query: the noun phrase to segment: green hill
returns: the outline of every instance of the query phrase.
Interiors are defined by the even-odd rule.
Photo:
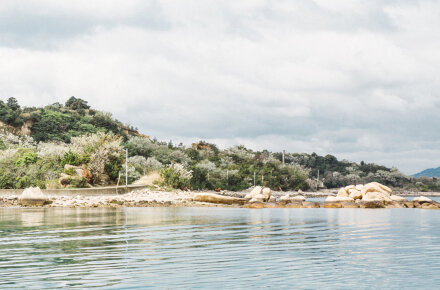
[[[0,101],[0,126],[4,131],[8,131],[17,135],[30,135],[36,142],[45,141],[57,141],[69,143],[72,137],[101,132],[112,133],[126,137],[129,135],[140,135],[135,129],[124,125],[120,122],[112,118],[111,114],[92,109],[90,107],[86,101],[79,98],[72,97],[67,100],[65,104],[55,103],[45,107],[21,107],[15,98],[9,98],[6,102]]]

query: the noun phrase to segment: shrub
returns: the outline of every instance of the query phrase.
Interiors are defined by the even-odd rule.
[[[192,176],[192,171],[190,171],[186,170],[184,166],[181,164],[175,163],[161,170],[161,177],[162,177],[164,181],[164,185],[166,185],[174,188],[181,189],[190,188],[190,183]]]
[[[61,161],[61,165],[64,167],[67,164],[76,166],[80,165],[80,159],[77,154],[76,154],[69,150],[69,151],[65,153]]]
[[[21,167],[19,166],[24,166],[35,163],[37,160],[37,154],[34,152],[25,152],[20,158],[16,160],[15,165]]]

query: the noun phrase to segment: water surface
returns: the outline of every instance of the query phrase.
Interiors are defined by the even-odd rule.
[[[198,287],[207,288],[263,288],[369,288],[373,287],[400,288],[434,288],[440,286],[440,211],[412,209],[270,209],[254,210],[235,208],[158,208],[88,209],[50,208],[46,209],[0,208],[0,288],[87,287],[127,288],[131,287],[190,288]]]

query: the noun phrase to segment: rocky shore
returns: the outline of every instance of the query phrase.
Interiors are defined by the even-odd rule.
[[[232,207],[255,208],[407,208],[440,209],[440,203],[423,196],[408,200],[401,196],[393,195],[390,189],[375,182],[364,186],[351,186],[340,189],[336,195],[327,195],[326,201],[318,202],[312,200],[316,197],[321,197],[326,195],[297,192],[288,193],[272,192],[269,188],[255,187],[246,192],[224,192],[220,193],[210,192],[164,191],[146,189],[136,190],[126,194],[113,194],[88,196],[80,195],[53,195],[45,194],[38,188],[28,188],[19,195],[0,195],[0,207],[66,207],[81,208],[104,207]]]

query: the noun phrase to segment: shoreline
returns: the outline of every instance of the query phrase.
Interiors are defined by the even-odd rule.
[[[332,191],[328,190],[319,192],[275,192],[271,194],[277,199],[272,202],[250,202],[243,197],[249,192],[225,192],[219,193],[212,191],[169,191],[153,190],[145,188],[136,190],[123,194],[118,194],[84,195],[80,194],[74,195],[70,193],[65,195],[57,194],[45,194],[46,199],[43,201],[39,200],[35,203],[24,203],[19,201],[20,194],[12,193],[10,194],[0,193],[0,207],[5,208],[18,207],[31,207],[50,208],[55,207],[84,208],[92,208],[99,207],[104,208],[127,207],[221,207],[244,208],[357,208],[361,207],[372,208],[410,208],[417,207],[413,201],[397,202],[391,203],[362,205],[361,203],[347,202],[328,202],[312,200],[315,198],[322,198],[335,195]],[[305,196],[305,201],[280,201],[279,198],[287,193],[293,196]],[[416,197],[421,195],[409,194],[396,194],[407,197],[412,196]],[[424,194],[424,196],[439,197],[440,193],[433,195]],[[212,197],[208,199],[199,198],[197,196]],[[436,201],[431,202],[436,206],[440,206]]]

